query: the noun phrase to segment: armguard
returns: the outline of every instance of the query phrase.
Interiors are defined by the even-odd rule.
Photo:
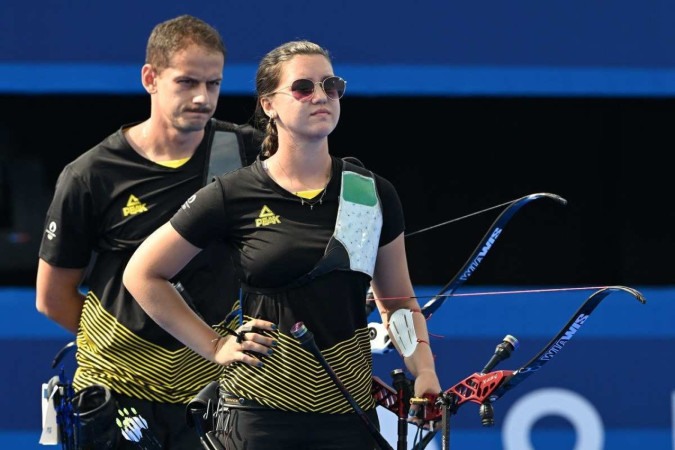
[[[397,310],[389,317],[388,326],[388,330],[392,340],[398,347],[403,357],[410,356],[414,351],[418,343],[414,326],[413,317],[413,312],[409,309],[402,308]]]

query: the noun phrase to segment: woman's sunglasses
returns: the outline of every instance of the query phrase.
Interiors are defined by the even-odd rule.
[[[286,93],[281,91],[289,87],[290,86],[291,94],[296,100],[301,101],[310,100],[314,94],[316,85],[320,85],[327,97],[333,100],[338,100],[344,95],[346,88],[346,81],[340,77],[336,76],[330,76],[319,82],[315,82],[308,79],[300,79],[296,80],[289,86],[277,90],[269,94]]]

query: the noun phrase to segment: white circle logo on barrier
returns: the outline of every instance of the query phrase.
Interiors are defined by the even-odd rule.
[[[602,420],[594,406],[582,396],[572,391],[555,388],[548,388],[534,391],[516,401],[506,414],[502,430],[502,439],[505,450],[534,450],[530,437],[533,426],[539,420],[547,416],[559,416],[570,422],[574,428],[576,436],[576,442],[574,450],[602,450],[604,445],[604,428]]]

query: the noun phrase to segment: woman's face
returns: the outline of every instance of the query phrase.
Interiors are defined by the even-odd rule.
[[[340,114],[340,99],[332,99],[328,97],[321,86],[320,82],[334,75],[330,62],[322,55],[296,55],[290,60],[284,63],[281,68],[281,78],[274,94],[269,96],[270,103],[269,107],[275,114],[275,119],[279,134],[285,133],[293,140],[311,141],[324,139],[336,128]],[[313,82],[314,90],[310,96],[308,90],[300,91],[291,89],[292,84],[302,78]]]

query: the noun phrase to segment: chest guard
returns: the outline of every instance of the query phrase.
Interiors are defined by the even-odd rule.
[[[374,176],[371,172],[355,164],[344,161],[338,210],[334,232],[328,243],[323,256],[317,263],[312,270],[286,286],[275,288],[260,288],[242,284],[244,292],[254,292],[270,294],[277,292],[304,285],[317,277],[335,270],[348,270],[362,272],[372,278],[376,261],[383,220],[380,201],[377,192]]]
[[[347,255],[350,270],[366,273],[372,278],[376,260],[383,219],[379,200],[376,189],[374,178],[349,170],[343,170],[340,200],[333,239],[343,246]],[[345,162],[345,166],[353,166]]]
[[[338,210],[334,232],[328,243],[324,255],[310,272],[299,279],[292,285],[303,284],[316,277],[334,270],[349,270],[362,272],[372,277],[374,270],[383,220],[379,198],[377,192],[374,176],[371,172],[350,162],[344,161]]]

